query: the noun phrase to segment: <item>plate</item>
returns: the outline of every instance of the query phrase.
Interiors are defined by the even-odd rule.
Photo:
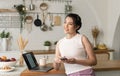
[[[14,67],[9,67],[12,69],[5,69],[7,70],[1,69],[0,68],[0,72],[9,72],[14,70],[16,68]]]

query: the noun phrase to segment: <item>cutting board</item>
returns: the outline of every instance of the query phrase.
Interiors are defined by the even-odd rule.
[[[61,24],[61,16],[54,16],[54,25],[56,26],[60,26]]]

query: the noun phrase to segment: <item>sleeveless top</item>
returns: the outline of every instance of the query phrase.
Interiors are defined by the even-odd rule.
[[[87,59],[87,55],[85,51],[83,44],[82,46],[82,42],[81,38],[82,40],[82,35],[78,34],[75,35],[75,36],[69,39],[68,39],[65,37],[60,40],[59,39],[58,46],[59,50],[62,57],[66,56],[64,57],[68,58],[73,58],[81,60]],[[90,66],[86,66],[78,64],[72,64],[64,63],[66,74],[68,74],[80,71],[91,68]]]

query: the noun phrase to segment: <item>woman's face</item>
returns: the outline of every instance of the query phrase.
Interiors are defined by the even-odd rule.
[[[70,17],[66,17],[64,24],[64,32],[67,34],[72,34],[76,33],[77,26],[76,28],[73,21],[74,20]]]

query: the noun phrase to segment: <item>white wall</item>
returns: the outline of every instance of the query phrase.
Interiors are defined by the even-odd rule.
[[[41,31],[40,28],[34,26],[34,23],[32,27],[32,31],[31,33],[27,33],[27,32],[25,29],[22,34],[24,38],[28,38],[29,39],[29,43],[26,48],[27,50],[30,49],[44,49],[43,44],[43,43],[45,40],[49,40],[53,42],[57,40],[58,40],[64,36],[63,30],[62,26],[55,26],[53,29],[53,31],[49,31],[45,32]],[[94,13],[95,10],[91,9],[93,8],[89,2],[81,0],[77,1],[79,0],[74,0],[71,5],[73,6],[73,12],[77,13],[81,16],[83,24],[83,26],[81,32],[82,33],[83,33],[87,35],[91,41],[92,43],[91,31],[91,26],[98,25],[98,23],[99,20]],[[11,49],[14,50],[18,50],[17,42],[16,42],[18,38],[19,34],[19,29],[6,29],[8,30],[12,33],[12,37],[13,36]],[[58,11],[60,12],[64,12],[64,7],[63,9],[64,4],[61,2],[53,2],[52,5],[48,5],[50,6],[49,9],[51,12],[50,8],[54,12]],[[40,11],[39,6],[41,2],[41,1],[38,0],[34,2],[37,6],[35,11]],[[62,23],[63,25],[63,21],[65,16],[63,14],[62,16]],[[31,15],[34,16],[34,20],[36,17],[36,15]],[[28,1],[26,4],[28,7],[28,3],[27,5]],[[50,23],[47,23],[47,20],[46,23],[48,24]],[[1,6],[3,4],[2,2]],[[7,5],[6,8],[8,8]],[[4,0],[3,2],[5,3]],[[80,4],[81,6],[78,5]],[[40,17],[41,19],[41,14]],[[9,6],[11,6],[10,4]],[[51,8],[53,8],[55,9],[53,9]],[[89,10],[89,14],[88,12]],[[98,20],[97,22],[96,20],[97,20]]]
[[[110,0],[109,3],[109,13],[108,22],[109,20],[108,24],[109,22],[108,27],[108,33],[106,35],[108,36],[105,38],[109,40],[108,43],[113,49],[115,49],[114,55],[114,59],[120,59],[120,38],[119,40],[120,36],[119,32],[120,30],[120,17],[119,19],[120,15],[120,10],[119,6],[120,8],[119,2],[120,4],[120,0]]]
[[[92,43],[91,28],[96,25],[97,25],[101,31],[98,40],[98,42],[102,42],[106,44],[109,48],[113,48],[112,46],[114,33],[117,23],[117,22],[120,12],[119,4],[120,2],[119,0],[72,0],[73,12],[77,13],[81,16],[83,24],[82,29],[81,28],[80,32],[86,35],[90,40]],[[28,38],[29,39],[29,43],[26,48],[27,50],[32,49],[44,49],[43,44],[43,43],[45,40],[49,40],[53,42],[57,40],[58,40],[64,36],[63,30],[62,26],[55,26],[53,29],[53,31],[42,32],[39,27],[35,27],[33,23],[32,24],[32,32],[30,33],[28,33],[25,29],[22,34],[24,38]],[[48,11],[53,12],[64,12],[64,7],[65,3],[59,2],[52,2],[52,4],[48,2],[47,2],[49,4],[49,8]],[[19,33],[20,35],[19,29],[15,29],[14,28],[10,29],[6,29],[11,32],[13,37],[12,42],[11,50],[18,50],[17,42],[15,41],[18,39]],[[0,8],[14,8],[12,7],[14,4],[18,4],[22,3],[21,0],[10,0],[4,1],[6,0],[1,0],[0,4]],[[34,2],[33,2],[36,6],[36,10],[34,11],[42,11],[39,8],[40,3],[42,3],[42,1],[40,0],[34,0]],[[26,4],[27,8],[30,3],[30,1],[28,0],[26,0]],[[65,15],[61,15],[62,17],[62,21],[61,25],[63,23]],[[36,20],[36,14],[29,14],[32,15]],[[49,22],[47,18],[46,24],[50,25],[49,24]],[[1,28],[1,29],[0,31],[1,31],[5,28]],[[7,1],[7,5],[5,5],[6,3]],[[41,19],[41,14],[40,17]],[[1,50],[1,46],[0,48]]]
[[[106,35],[107,35],[106,39],[108,39],[108,43],[111,47],[112,45],[114,36],[115,30],[117,26],[117,24],[120,14],[120,10],[119,6],[120,8],[119,2],[120,4],[120,0],[110,0],[109,2],[109,6],[108,10],[109,8],[108,13],[109,11],[108,15],[109,13],[108,20],[108,26],[107,24],[108,28],[108,31]]]

